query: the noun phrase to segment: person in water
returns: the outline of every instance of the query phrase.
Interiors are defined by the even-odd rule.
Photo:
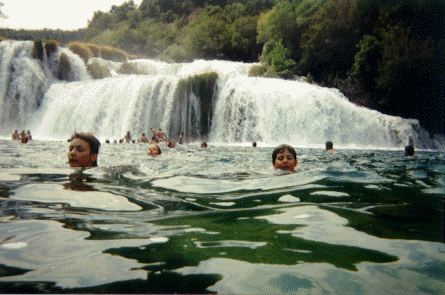
[[[142,134],[141,138],[138,139],[138,143],[148,143],[149,141],[145,135],[145,133],[142,133]]]
[[[405,156],[414,156],[415,148],[414,150],[414,145],[409,145],[405,147]]]
[[[202,142],[200,146],[202,148],[207,148],[207,143],[206,142]]]
[[[127,131],[127,133],[124,137],[124,139],[125,143],[129,143],[132,142],[132,138],[130,132],[131,131]]]
[[[20,139],[20,135],[19,135],[17,130],[16,129],[12,135],[12,140],[19,140]]]
[[[252,146],[255,147],[257,147],[257,142],[253,142]]]
[[[151,144],[148,149],[147,151],[147,155],[153,155],[151,156],[159,155],[161,154],[161,150],[157,144]]]
[[[273,150],[272,157],[272,162],[275,169],[286,170],[293,172],[294,172],[298,162],[295,149],[292,146],[288,145],[281,145],[277,147]]]
[[[100,144],[99,140],[90,133],[75,133],[71,136],[68,155],[69,165],[72,167],[83,167],[81,168],[90,167],[96,167]]]
[[[175,148],[175,142],[171,140],[170,139],[167,143],[168,147],[171,148]]]
[[[179,144],[183,144],[183,139],[184,133],[181,133],[179,137],[178,142]]]
[[[327,141],[325,145],[326,147],[326,152],[334,152],[333,146],[333,142],[331,141]]]

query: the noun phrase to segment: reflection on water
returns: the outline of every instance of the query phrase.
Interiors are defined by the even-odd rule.
[[[99,167],[80,171],[69,168],[66,157],[67,143],[34,141],[26,145],[0,140],[0,285],[2,292],[96,293],[313,293],[343,294],[372,293],[437,294],[445,290],[444,218],[445,156],[437,152],[418,152],[414,158],[406,158],[401,151],[341,150],[329,155],[320,149],[297,149],[299,174],[278,173],[272,169],[271,160],[272,147],[212,146],[204,150],[193,144],[181,145],[173,150],[161,145],[162,155],[158,157],[146,157],[146,144],[103,145],[99,158]]]

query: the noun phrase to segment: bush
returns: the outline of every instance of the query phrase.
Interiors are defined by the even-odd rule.
[[[174,44],[170,46],[165,50],[162,53],[159,57],[162,60],[168,62],[186,62],[191,60],[188,57],[189,55],[185,49],[180,46],[176,44]]]
[[[126,62],[124,62],[117,70],[116,72],[119,74],[124,74],[129,75],[133,74],[138,75],[147,75],[148,73],[138,68],[137,65]]]
[[[101,49],[101,56],[104,60],[105,59],[117,62],[126,62],[127,60],[127,54],[125,51],[107,46],[102,46]]]
[[[90,57],[94,56],[93,55],[92,51],[83,43],[77,42],[73,42],[69,44],[68,43],[68,48],[73,52],[81,57],[84,61],[86,63]]]
[[[94,57],[100,57],[101,47],[101,46],[94,44],[89,43],[85,43],[85,45],[92,53]]]
[[[57,41],[53,40],[47,40],[44,45],[46,52],[47,58],[49,58],[57,49],[59,45],[59,43]]]
[[[107,77],[111,77],[111,74],[108,68],[104,67],[99,61],[95,60],[94,61],[88,64],[87,67],[88,71],[92,77],[92,78],[97,79],[101,79]]]
[[[265,66],[259,65],[254,65],[249,69],[248,76],[251,77],[263,77],[267,69]]]

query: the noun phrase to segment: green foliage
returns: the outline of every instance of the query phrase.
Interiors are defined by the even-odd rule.
[[[261,62],[267,69],[263,76],[270,77],[280,77],[288,79],[293,77],[292,70],[291,68],[296,64],[294,60],[288,58],[288,51],[282,43],[282,39],[277,42],[267,42],[263,48],[263,52],[261,56]]]
[[[85,63],[87,62],[89,58],[93,56],[93,54],[89,48],[82,43],[78,42],[73,42],[69,44],[68,43],[68,48],[74,53],[78,55],[83,59]]]
[[[313,16],[311,24],[304,34],[302,39],[303,57],[298,68],[304,73],[311,72],[314,76],[316,80],[323,79],[327,80],[332,77],[340,73],[344,74],[350,69],[353,63],[356,50],[356,45],[359,40],[359,31],[358,13],[356,0],[345,0],[341,1],[333,0],[327,0],[317,11]]]
[[[189,52],[192,58],[217,59],[227,58],[227,53],[230,43],[231,28],[229,24],[229,19],[224,14],[222,9],[218,6],[209,6],[201,12],[195,18],[186,29],[186,37],[184,41],[183,46],[187,52]]]
[[[119,62],[123,62],[127,61],[127,55],[125,51],[107,46],[102,46],[101,49],[101,54],[102,58],[113,61]]]
[[[267,69],[268,68],[262,65],[254,65],[249,69],[248,76],[251,77],[262,77],[266,73]]]
[[[188,59],[188,54],[185,50],[185,49],[180,46],[176,44],[172,44],[174,45],[169,46],[159,57],[161,60],[169,62],[190,62],[191,60],[192,59]]]
[[[381,59],[382,55],[382,50],[379,39],[374,36],[370,35],[365,35],[360,41],[358,46],[359,50],[354,58],[354,63],[352,67],[352,74],[350,75],[357,77],[358,81],[363,85],[365,91],[369,92],[374,90],[376,84],[375,80],[377,79],[379,74],[377,70],[378,63]]]

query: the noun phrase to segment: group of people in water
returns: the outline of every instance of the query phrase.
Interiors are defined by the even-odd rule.
[[[22,130],[22,131],[19,135],[18,130],[17,131],[16,129],[12,135],[12,140],[19,140],[23,143],[27,143],[30,140],[32,140],[32,138],[30,130],[27,130],[26,134],[24,130]]]
[[[90,133],[74,133],[69,141],[70,141],[68,156],[69,163],[71,167],[93,167],[97,166],[97,161],[100,145],[100,141]],[[280,170],[285,170],[295,172],[298,161],[295,149],[292,146],[283,144],[275,148],[272,153],[272,163],[275,169]],[[161,150],[157,142],[150,145],[147,151],[147,155],[161,155]],[[414,154],[414,148],[413,144],[411,144],[405,148],[405,155],[409,156]],[[334,152],[333,143],[329,141],[325,143],[326,148],[326,152]],[[201,148],[207,147],[207,143],[203,142]],[[129,131],[126,136],[131,140]],[[180,137],[182,144],[183,135],[182,133]],[[253,147],[257,146],[256,142],[254,142]]]
[[[80,167],[84,168],[97,166],[97,160],[100,146],[100,142],[95,136],[90,133],[79,133],[75,132],[68,141],[70,142],[68,155],[69,165],[72,167]],[[298,161],[295,149],[292,146],[283,144],[275,148],[272,154],[272,163],[275,169],[284,170],[295,172]],[[175,148],[175,142],[168,139],[164,132],[150,128],[152,132],[152,138],[150,142],[146,137],[144,132],[138,140],[137,143],[149,143],[150,145],[146,154],[154,156],[162,153],[158,143],[165,142],[169,148]],[[32,139],[29,129],[26,133],[23,130],[19,135],[17,129],[12,135],[12,140],[20,140],[25,143]],[[413,140],[410,138],[409,145],[405,147],[405,156],[414,156],[414,147]],[[132,138],[129,130],[120,142],[131,143],[135,142]],[[326,148],[326,152],[334,152],[333,143],[329,141],[325,143]],[[183,143],[183,133],[181,133],[178,140],[179,145]],[[202,142],[200,148],[207,148],[207,142]],[[253,147],[257,147],[257,143],[253,142]],[[110,143],[108,139],[105,143]]]

